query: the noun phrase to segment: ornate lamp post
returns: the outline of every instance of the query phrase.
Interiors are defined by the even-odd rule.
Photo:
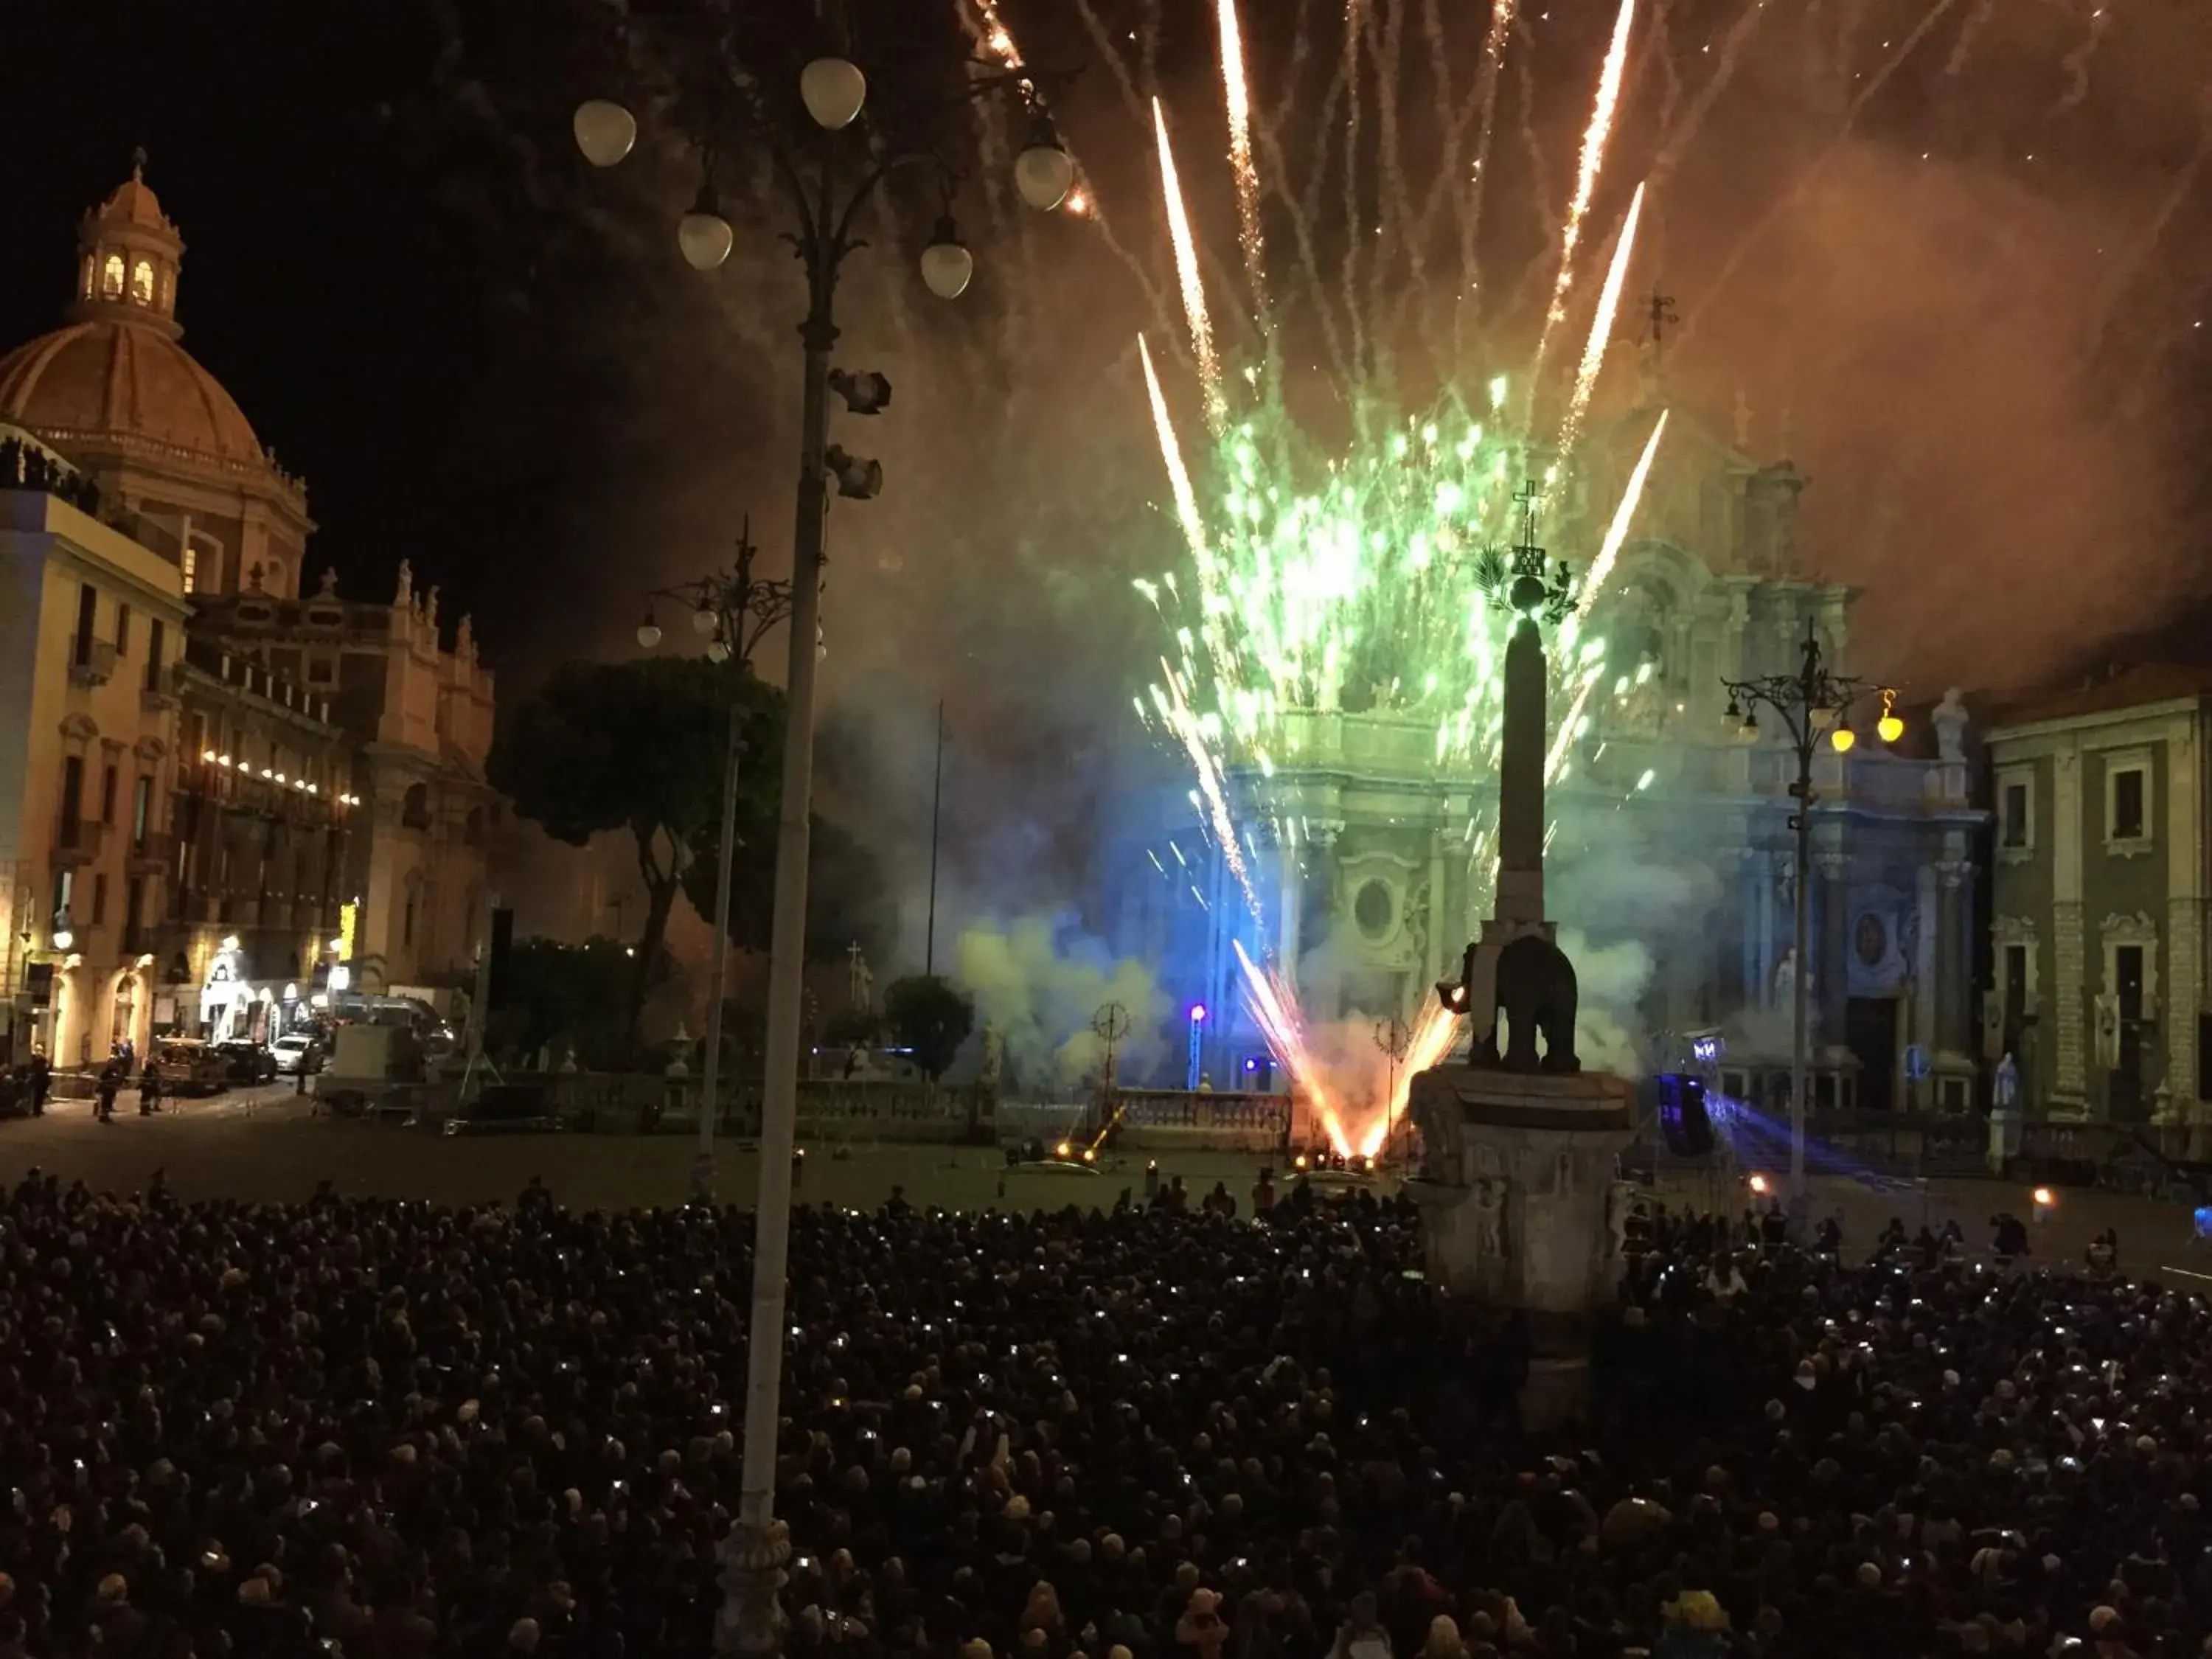
[[[676,230],[684,258],[702,272],[721,265],[735,241],[714,192],[715,157],[748,146],[765,155],[792,215],[786,234],[805,272],[800,438],[794,523],[787,729],[772,927],[762,1139],[739,1516],[725,1551],[725,1601],[714,1638],[718,1652],[765,1656],[778,1648],[782,1620],[776,1596],[789,1551],[787,1529],[773,1516],[793,1158],[804,1006],[803,951],[807,891],[814,702],[829,484],[847,500],[871,500],[882,488],[882,466],[828,443],[828,395],[835,390],[854,415],[875,415],[886,405],[891,388],[882,375],[832,373],[836,283],[846,257],[862,244],[854,234],[858,216],[891,169],[915,161],[945,167],[927,149],[899,149],[896,137],[860,119],[869,94],[866,73],[853,60],[842,0],[819,9],[820,48],[797,72],[762,65],[753,32],[739,28],[714,43],[731,72],[714,86],[700,195]],[[969,76],[945,90],[945,106],[1006,92],[1021,100],[1029,137],[1012,169],[1022,199],[1041,211],[1057,208],[1073,183],[1074,165],[1055,137],[1033,71]],[[637,121],[621,104],[594,99],[575,112],[574,134],[587,161],[604,167],[621,162],[635,144]],[[940,298],[955,299],[968,287],[975,264],[951,215],[949,178],[945,211],[919,261],[924,283]]]
[[[1808,960],[1811,810],[1817,799],[1812,785],[1812,761],[1823,738],[1837,753],[1849,752],[1857,740],[1849,719],[1851,707],[1879,690],[1883,711],[1875,724],[1877,737],[1887,745],[1904,734],[1905,722],[1893,713],[1894,692],[1828,670],[1814,623],[1808,617],[1798,668],[1793,673],[1723,682],[1730,696],[1725,714],[1747,742],[1759,738],[1758,710],[1764,705],[1780,724],[1796,761],[1796,775],[1789,789],[1797,805],[1789,822],[1796,836],[1792,1070],[1790,1201],[1792,1212],[1801,1212],[1804,1204],[1806,1132],[1808,1092]]]
[[[653,609],[654,601],[674,601],[689,614],[693,635],[706,639],[705,653],[714,664],[733,664],[739,677],[750,678],[752,653],[769,630],[792,614],[792,583],[759,579],[753,573],[757,550],[750,539],[748,519],[731,569],[709,573],[674,586],[652,590],[635,637],[641,649],[653,650],[664,637]],[[693,1200],[708,1203],[713,1198],[714,1129],[718,1099],[738,785],[743,751],[743,702],[732,696],[722,788],[714,922],[714,952],[710,974],[708,1024],[705,1043],[698,1147],[690,1178]]]

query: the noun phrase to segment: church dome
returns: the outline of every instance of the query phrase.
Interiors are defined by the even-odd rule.
[[[0,356],[0,420],[22,427],[68,450],[138,452],[176,462],[210,464],[218,471],[265,476],[274,471],[248,420],[222,385],[181,346],[174,313],[183,240],[143,178],[143,155],[131,178],[86,217],[81,228],[77,293],[66,325]]]

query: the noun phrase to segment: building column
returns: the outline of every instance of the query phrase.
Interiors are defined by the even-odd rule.
[[[1297,975],[1303,930],[1304,885],[1302,865],[1293,823],[1286,822],[1279,826],[1276,837],[1279,880],[1279,907],[1277,927],[1277,972],[1285,988],[1294,994],[1297,988]]]
[[[1966,933],[1970,925],[1972,866],[1964,860],[1946,859],[1932,872],[1940,885],[1934,995],[1929,999],[1931,1007],[1930,1031],[1936,1048],[1950,1051],[1957,1047],[1964,1021],[1965,995],[1969,957]]]
[[[1747,1003],[1763,1011],[1771,1006],[1773,970],[1775,964],[1775,915],[1778,884],[1777,858],[1771,851],[1757,851],[1747,860],[1747,878],[1753,887],[1750,894],[1751,925],[1747,930]]]
[[[2079,753],[2069,750],[2054,756],[2054,799],[2051,838],[2053,860],[2052,995],[2055,1036],[2055,1066],[2048,1101],[2052,1115],[2065,1117],[2084,1116],[2087,1101],[2085,1041],[2085,957],[2082,854],[2082,803]]]
[[[1818,944],[1811,959],[1818,962],[1814,985],[1818,999],[1818,1047],[1837,1048],[1844,1043],[1845,1005],[1848,988],[1850,938],[1848,856],[1841,849],[1815,848],[1813,860],[1820,878],[1815,892],[1820,902],[1814,926]]]
[[[2202,1080],[2197,1074],[2197,1024],[2204,1005],[2201,983],[2203,956],[2202,851],[2199,817],[2203,787],[2193,720],[2185,719],[2179,722],[2166,746],[2167,914],[2165,930],[2168,951],[2165,980],[2160,988],[2160,1017],[2167,1041],[2166,1080],[2171,1110],[2180,1121],[2195,1122]]]
[[[1950,1045],[1950,1030],[1941,1022],[1940,1012],[1944,972],[1944,919],[1948,913],[1940,896],[1940,878],[1936,866],[1923,864],[1917,872],[1915,902],[1917,935],[1913,958],[1905,965],[1914,984],[1913,1039],[1932,1054]]]

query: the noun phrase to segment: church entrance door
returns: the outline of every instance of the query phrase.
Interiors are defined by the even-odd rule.
[[[1900,1064],[1897,1041],[1899,1000],[1893,997],[1863,998],[1848,998],[1845,1012],[1845,1045],[1860,1063],[1856,1097],[1859,1110],[1887,1114],[1896,1109],[1896,1081]]]

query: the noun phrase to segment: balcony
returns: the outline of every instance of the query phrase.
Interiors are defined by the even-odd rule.
[[[53,850],[55,864],[58,866],[76,866],[95,862],[100,856],[108,826],[100,822],[85,819],[72,821],[64,819],[57,825]]]
[[[168,868],[173,854],[175,844],[173,837],[167,833],[153,832],[137,838],[130,847],[127,857],[127,866],[131,872],[136,874],[162,874]]]
[[[113,676],[118,659],[113,642],[97,640],[79,640],[70,668],[70,684],[82,689],[105,685]]]

